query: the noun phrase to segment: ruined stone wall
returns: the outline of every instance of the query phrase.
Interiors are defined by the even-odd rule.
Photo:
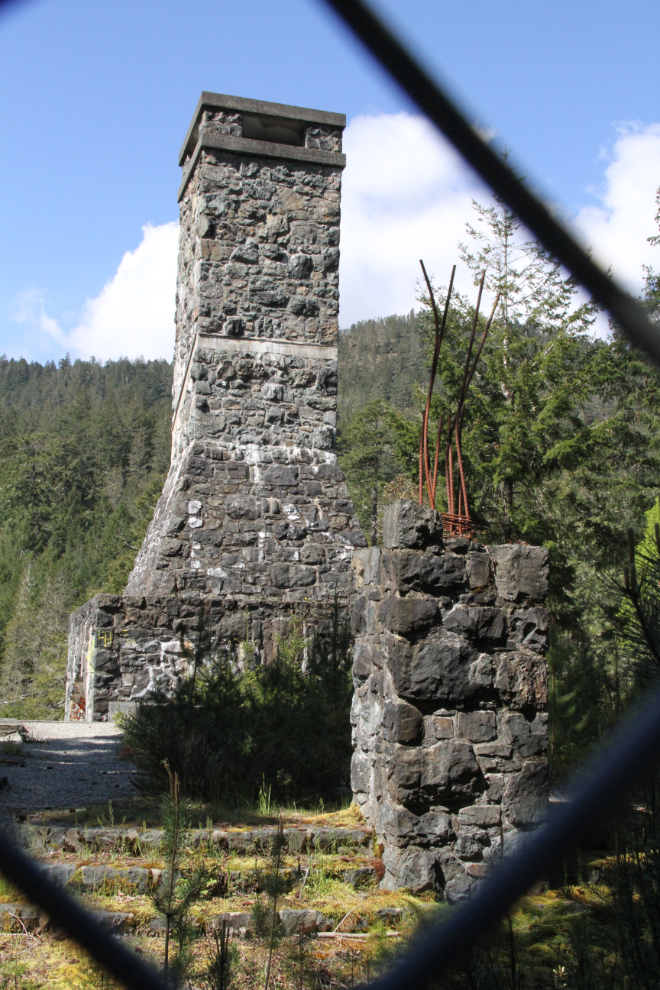
[[[386,888],[442,889],[448,901],[459,900],[501,855],[512,848],[544,818],[547,802],[547,677],[544,656],[547,645],[547,551],[518,544],[488,547],[460,538],[443,538],[439,515],[409,502],[399,502],[385,510],[384,548],[359,549],[355,554],[356,596],[352,619],[355,636],[352,783],[355,799],[382,842]]]
[[[243,669],[245,644],[249,644],[250,663],[269,663],[275,657],[279,639],[292,631],[293,614],[282,610],[279,602],[253,599],[243,603],[232,597],[201,596],[188,593],[182,596],[138,596],[99,594],[72,614],[70,626],[69,667],[67,674],[69,718],[91,721],[103,721],[120,711],[132,711],[138,702],[148,700],[156,691],[171,695],[180,681],[192,673],[196,643],[202,628],[215,658],[226,657],[236,671]],[[300,632],[308,642],[315,637],[331,637],[332,619],[324,605],[310,602],[300,607],[294,616]]]

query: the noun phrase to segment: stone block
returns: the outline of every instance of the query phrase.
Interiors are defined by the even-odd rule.
[[[428,737],[432,737],[436,740],[445,739],[450,739],[454,737],[454,722],[453,718],[444,716],[433,715],[429,716],[425,719]]]
[[[449,631],[464,635],[476,641],[489,641],[494,644],[502,641],[506,630],[504,615],[501,609],[492,607],[472,606],[457,604],[443,619],[443,626]]]
[[[495,580],[498,593],[500,597],[510,601],[518,601],[526,599],[542,600],[547,596],[549,571],[548,552],[544,547],[535,547],[513,544],[489,548],[495,564]]]
[[[308,909],[285,909],[278,913],[283,932],[287,936],[330,930],[331,922],[319,911]]]
[[[471,891],[475,883],[466,870],[459,875],[455,875],[452,879],[448,880],[444,886],[444,895],[448,904],[453,905],[459,904],[463,901],[470,897]]]
[[[490,583],[491,577],[491,571],[490,558],[487,552],[468,552],[466,556],[466,569],[471,589],[484,588]]]
[[[355,552],[352,562],[352,566],[358,579],[359,584],[369,585],[374,584],[378,584],[380,579],[380,566],[381,552],[379,548],[375,547],[369,547]]]
[[[420,747],[408,747],[396,744],[390,767],[388,768],[389,782],[389,789],[392,800],[400,804],[414,803],[418,797],[421,780],[423,760],[425,753]]]
[[[356,687],[363,683],[368,677],[371,671],[372,655],[372,650],[368,644],[362,642],[354,644],[353,653],[353,662],[352,671],[354,683]]]
[[[458,817],[459,825],[476,826],[480,828],[489,828],[499,826],[501,817],[501,809],[498,805],[486,806],[474,805],[460,809]]]
[[[388,700],[384,706],[383,719],[383,726],[390,739],[394,742],[405,744],[413,744],[419,741],[423,726],[423,719],[419,710],[412,705],[402,700]]]
[[[432,598],[414,598],[410,597],[403,599],[393,596],[384,600],[379,609],[378,615],[379,619],[387,629],[402,636],[411,636],[437,624],[439,620],[439,612],[437,602]]]
[[[413,647],[405,643],[393,641],[387,645],[387,665],[390,670],[397,693],[405,698],[444,702],[463,702],[482,689],[488,689],[492,684],[493,673],[490,658],[480,655],[466,642],[454,634],[442,632],[439,636],[425,640]]]
[[[116,714],[126,714],[128,715],[133,714],[137,711],[137,702],[130,702],[110,701],[108,704],[108,716],[109,720],[113,719]]]
[[[513,641],[536,653],[545,653],[548,641],[548,614],[545,608],[539,606],[527,609],[513,609],[508,618],[509,634]]]
[[[430,812],[419,816],[404,808],[388,805],[383,805],[377,829],[384,835],[389,843],[399,848],[415,845],[426,847],[438,847],[444,845],[454,837],[450,815],[440,812]]]
[[[412,846],[401,850],[395,847],[387,848],[383,855],[383,862],[386,870],[384,879],[381,886],[386,889],[396,890],[402,888],[418,893],[437,888],[439,876],[437,867],[436,856],[432,850],[425,850]]]
[[[353,754],[351,760],[351,786],[354,793],[367,793],[369,788],[371,773],[371,764],[368,757],[356,750]]]
[[[298,485],[298,468],[293,466],[278,464],[273,464],[267,468],[264,474],[264,483],[281,487],[292,487]]]
[[[422,749],[421,787],[432,800],[445,799],[476,793],[481,773],[472,746],[467,742],[455,740],[440,741],[434,746]]]
[[[483,856],[484,847],[488,842],[489,838],[488,833],[483,831],[479,828],[471,827],[471,823],[467,819],[463,820],[459,817],[458,824],[459,833],[453,847],[453,851],[458,858],[463,861],[468,861],[481,860]]]
[[[417,591],[431,593],[436,595],[445,593],[450,589],[461,589],[466,581],[466,567],[464,558],[454,555],[444,554],[437,556],[429,554],[404,553],[395,555],[398,580],[398,590],[402,595],[410,591]]]
[[[545,756],[547,749],[547,732],[545,722],[537,717],[531,722],[521,713],[505,713],[500,720],[500,735],[502,740],[512,746],[520,757],[524,759],[539,756]]]
[[[544,761],[540,763],[525,764],[522,771],[510,776],[505,787],[502,802],[502,813],[506,820],[517,828],[525,828],[541,825],[547,816],[548,806],[548,764]]]
[[[494,686],[503,705],[513,709],[532,709],[541,710],[546,707],[548,698],[547,689],[547,666],[539,654],[522,649],[515,652],[502,653],[494,657]]]
[[[385,508],[383,519],[383,545],[390,549],[404,548],[415,549],[423,549],[430,545],[442,546],[442,522],[439,513],[409,500],[395,502]]]
[[[456,717],[456,738],[463,738],[475,743],[482,743],[491,741],[497,737],[497,720],[494,712],[478,711],[472,712],[459,712]]]

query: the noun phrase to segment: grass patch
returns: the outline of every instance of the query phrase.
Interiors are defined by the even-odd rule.
[[[0,875],[0,903],[4,903],[23,902],[25,899],[21,893]]]

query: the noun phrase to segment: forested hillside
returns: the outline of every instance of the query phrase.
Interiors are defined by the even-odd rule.
[[[340,426],[371,400],[383,400],[402,412],[411,412],[416,409],[415,390],[425,379],[424,357],[426,353],[417,315],[412,311],[404,316],[394,315],[379,319],[360,321],[339,334],[339,365],[340,369],[338,407]]]
[[[2,715],[62,717],[68,612],[98,590],[121,591],[157,499],[169,463],[172,368],[166,361],[116,361],[102,366],[94,362],[27,363],[0,358],[0,694]]]

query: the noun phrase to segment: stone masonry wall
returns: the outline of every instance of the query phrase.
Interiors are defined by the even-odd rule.
[[[345,592],[350,578],[350,560],[354,547],[367,545],[336,459],[334,427],[322,424],[330,408],[334,423],[337,381],[336,362],[325,358],[298,357],[266,350],[258,353],[239,342],[219,338],[209,346],[198,345],[193,366],[198,397],[204,397],[193,423],[201,426],[183,454],[174,462],[127,587],[127,594],[164,594],[193,589],[201,593],[282,597],[285,601],[332,597],[336,588]]]
[[[352,620],[355,636],[352,783],[355,799],[382,842],[386,888],[441,889],[449,902],[460,900],[487,870],[544,818],[547,802],[547,679],[544,655],[547,645],[547,552],[542,548],[514,545],[485,547],[461,538],[443,538],[439,515],[410,502],[399,502],[385,510],[383,547],[358,550],[352,559],[357,588]]]
[[[275,657],[279,639],[292,629],[292,612],[284,612],[279,602],[252,600],[243,604],[233,598],[205,596],[188,593],[182,596],[153,597],[99,594],[72,614],[70,626],[69,668],[67,672],[67,710],[72,718],[89,721],[105,720],[120,711],[131,711],[137,702],[147,700],[158,690],[170,695],[181,680],[191,673],[196,641],[203,624],[214,655],[227,657],[237,671],[244,668],[245,643],[249,643],[250,663],[268,663]],[[305,639],[332,634],[331,619],[326,608],[311,602],[297,609],[295,618]]]

